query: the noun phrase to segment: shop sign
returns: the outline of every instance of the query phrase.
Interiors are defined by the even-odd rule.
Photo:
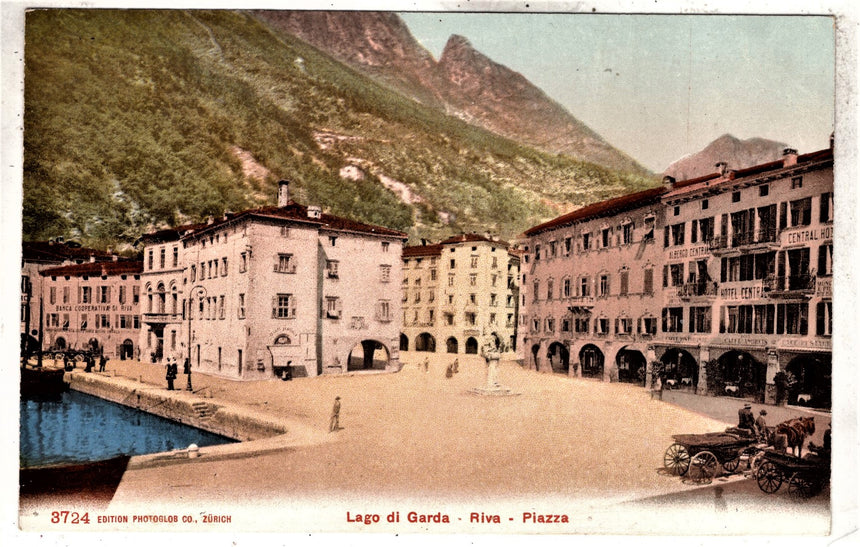
[[[778,344],[778,349],[795,350],[821,350],[832,351],[832,340],[828,338],[799,338],[795,339],[789,338],[784,338]]]
[[[783,245],[792,245],[810,242],[815,242],[832,240],[833,236],[833,226],[825,226],[818,228],[810,228],[806,227],[798,229],[784,231],[781,236]]]
[[[726,346],[735,348],[752,347],[766,347],[770,345],[770,340],[767,338],[758,338],[742,336],[729,336],[725,337],[716,337],[711,340],[711,345],[722,346]]]
[[[815,296],[823,298],[832,298],[832,278],[818,278],[816,281],[816,285]]]

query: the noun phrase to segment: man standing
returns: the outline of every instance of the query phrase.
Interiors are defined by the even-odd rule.
[[[738,423],[738,428],[749,430],[753,436],[757,435],[756,430],[755,419],[752,412],[750,403],[745,403],[743,408],[739,409],[738,414],[739,418]]]
[[[758,434],[759,440],[764,442],[768,442],[769,438],[767,426],[765,416],[767,415],[767,411],[765,409],[761,409],[758,418],[756,418],[755,424]]]
[[[330,423],[330,432],[336,431],[340,429],[339,424],[339,415],[341,407],[340,397],[336,396],[331,416]]]
[[[184,361],[184,368],[183,372],[187,375],[187,382],[186,391],[193,391],[192,385],[191,376],[191,365],[189,357],[186,357]]]
[[[106,363],[109,359],[103,354],[102,354],[99,359],[99,372],[105,372]]]
[[[166,368],[166,378],[168,386],[167,389],[170,390],[174,390],[174,381],[176,377],[174,370],[174,365],[171,358],[168,358]]]

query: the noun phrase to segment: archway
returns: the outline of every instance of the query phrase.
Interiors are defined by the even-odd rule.
[[[87,344],[87,349],[95,354],[99,354],[101,350],[101,347],[98,340],[95,338],[91,338]]]
[[[385,370],[389,363],[390,353],[384,344],[375,340],[363,340],[355,345],[352,349],[348,357],[347,371],[368,370]]]
[[[723,391],[728,395],[752,399],[759,402],[764,402],[766,382],[766,365],[760,362],[747,352],[733,350],[723,354],[718,360],[719,371],[724,383]]]
[[[688,390],[695,392],[698,383],[699,369],[696,359],[688,351],[678,348],[669,348],[662,356],[661,361],[663,364],[663,384],[665,388],[672,389],[674,388]]]
[[[547,355],[553,372],[564,373],[569,373],[569,349],[559,342],[554,342],[549,346]]]
[[[532,360],[532,364],[534,365],[535,370],[539,370],[539,358],[540,344],[534,344],[531,349]]]
[[[583,377],[598,378],[602,378],[604,374],[604,354],[598,347],[592,344],[586,344],[580,351],[579,355]]]
[[[618,353],[616,357],[616,362],[619,382],[631,383],[645,386],[646,370],[646,360],[641,351],[633,349],[629,349],[625,346]]]
[[[66,341],[63,337],[59,337],[55,339],[54,345],[56,349],[62,351],[66,349]]]
[[[796,357],[790,361],[786,367],[786,371],[793,377],[794,383],[788,388],[788,403],[819,408],[831,408],[832,378],[832,356],[828,354],[811,354]]]
[[[436,342],[434,337],[428,333],[425,332],[418,335],[415,341],[415,351],[424,352],[436,352]]]
[[[132,359],[134,354],[134,342],[130,339],[125,339],[120,347],[120,354],[119,356],[121,360]]]
[[[448,354],[454,354],[458,353],[458,340],[454,337],[449,337],[446,342],[446,350]]]
[[[399,346],[400,351],[408,351],[409,342],[408,338],[405,334],[401,333],[400,335],[400,339]]]
[[[469,337],[466,341],[465,346],[465,354],[478,354],[478,344],[477,340],[473,337]]]

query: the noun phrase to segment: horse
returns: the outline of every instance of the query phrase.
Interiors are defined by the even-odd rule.
[[[791,449],[791,453],[795,454],[795,448],[797,448],[797,456],[800,457],[802,453],[802,449],[807,436],[811,436],[815,431],[814,417],[804,417],[800,418],[794,418],[781,423],[776,426],[775,434],[785,434],[787,447]]]

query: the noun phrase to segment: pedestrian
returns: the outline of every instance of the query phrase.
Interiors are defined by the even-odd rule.
[[[738,428],[741,429],[747,430],[751,436],[756,436],[756,428],[755,419],[752,412],[750,403],[745,403],[742,408],[738,412]]]
[[[167,390],[174,390],[174,381],[176,377],[174,370],[174,366],[170,358],[167,358],[166,370]]]
[[[87,373],[91,372],[94,366],[94,359],[92,355],[91,354],[87,354],[85,358],[86,362],[85,368],[85,372]]]
[[[185,357],[183,371],[187,376],[187,382],[186,391],[192,391],[191,368],[190,357]]]
[[[63,362],[64,370],[66,371],[70,371],[72,370],[72,366],[70,366],[68,355],[64,353],[63,356]]]
[[[660,374],[655,374],[655,376],[653,384],[653,388],[651,392],[651,399],[657,398],[662,401],[663,393],[663,384],[662,379]]]
[[[756,418],[755,425],[757,429],[759,441],[767,443],[770,441],[769,437],[769,433],[766,422],[766,418],[767,412],[765,409],[761,409],[758,418]]]
[[[99,362],[99,372],[105,372],[106,362],[107,364],[108,359],[103,353],[100,357]]]
[[[339,422],[339,415],[341,407],[340,397],[336,396],[334,404],[332,411],[330,422],[330,432],[336,431],[340,429]]]
[[[446,368],[446,370],[445,377],[449,379],[453,377],[453,364],[449,364]]]
[[[455,358],[454,362],[452,364],[452,370],[454,374],[457,374],[459,372],[459,368],[458,359]]]
[[[425,358],[424,363],[423,361],[423,366],[425,373],[429,372],[429,358]]]

